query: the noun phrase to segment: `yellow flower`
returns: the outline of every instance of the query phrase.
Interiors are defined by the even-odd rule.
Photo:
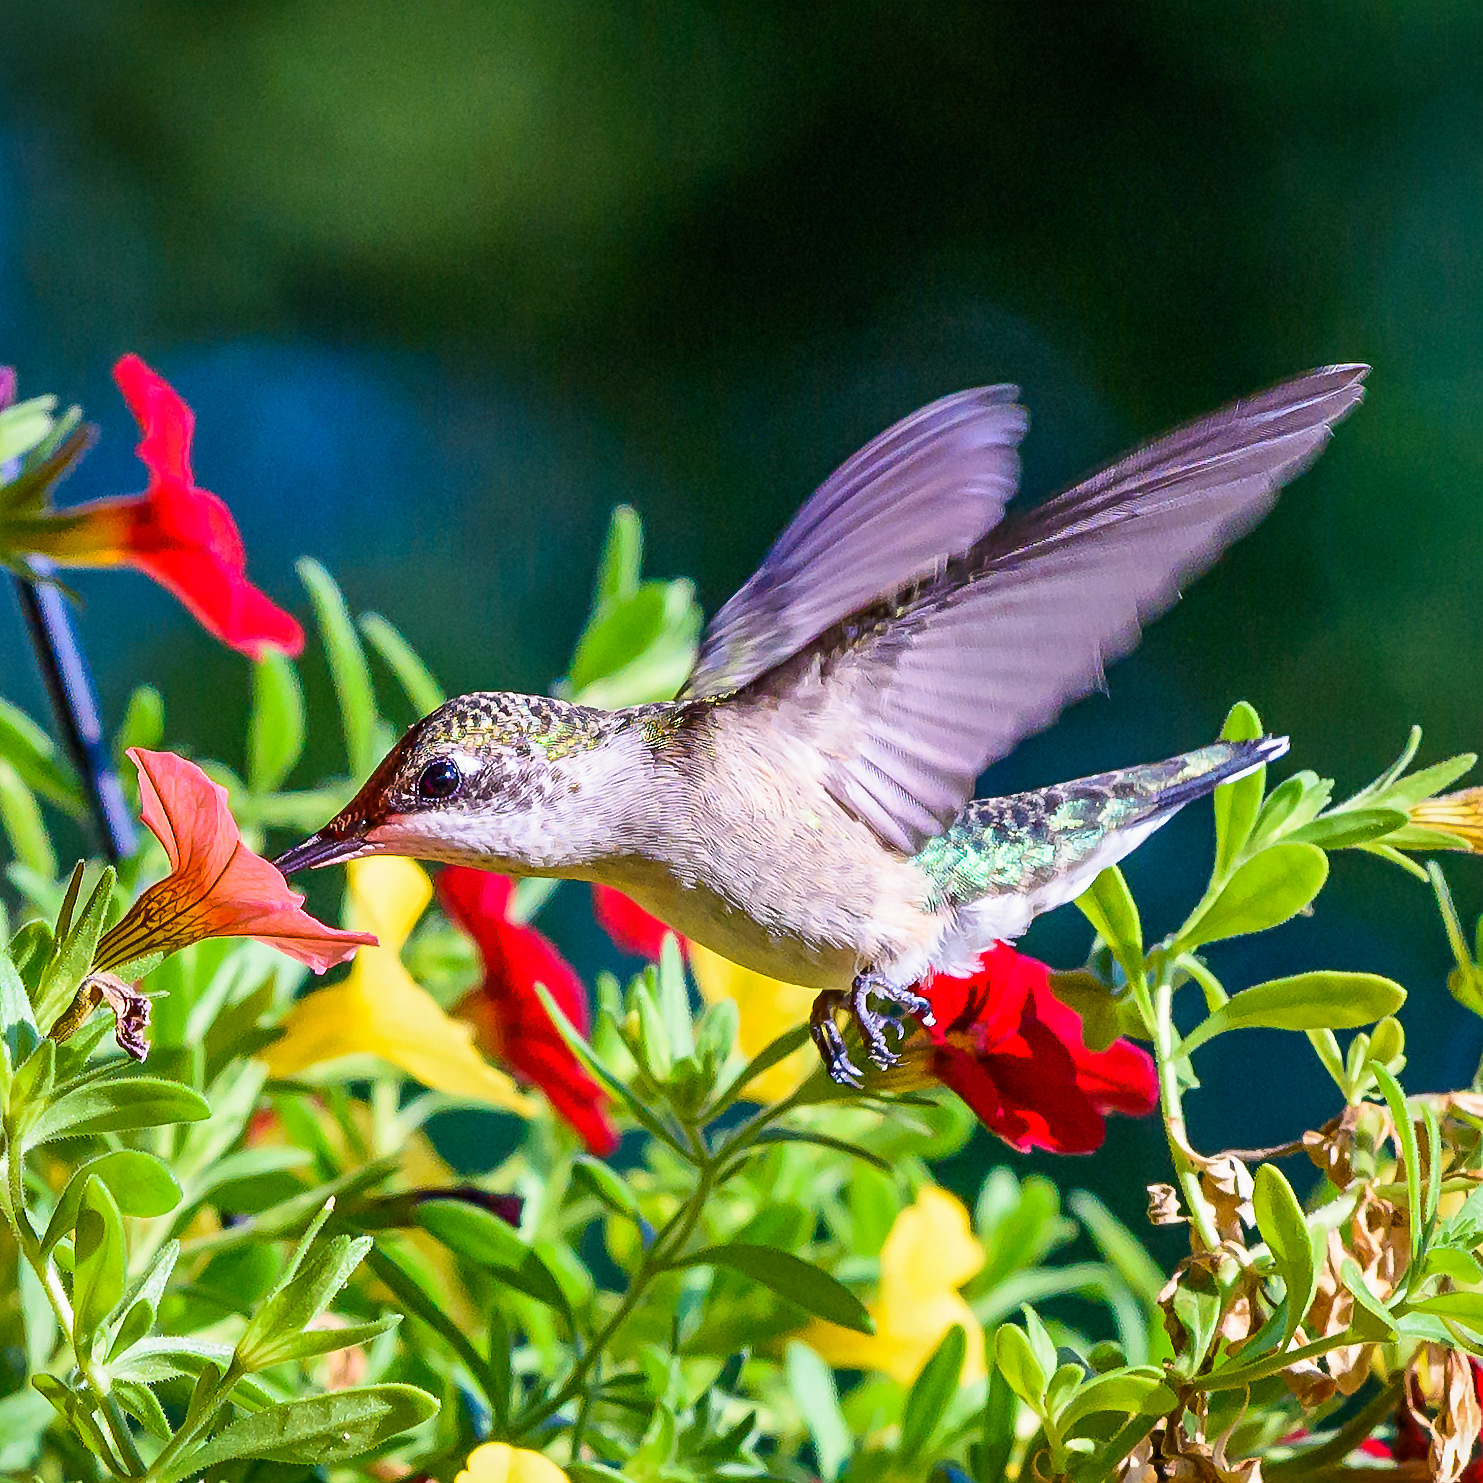
[[[751,1058],[786,1031],[806,1021],[817,991],[774,979],[735,964],[693,941],[687,943],[692,973],[702,996],[709,1004],[728,998],[736,1001],[739,1012],[739,1044],[744,1057]],[[748,1089],[749,1096],[766,1103],[779,1101],[801,1085],[816,1064],[811,1046],[804,1046],[757,1078]]]
[[[495,1442],[480,1445],[470,1453],[465,1468],[456,1475],[455,1483],[569,1483],[569,1475],[540,1453]]]
[[[921,1190],[914,1204],[898,1214],[881,1252],[878,1299],[868,1307],[877,1327],[875,1335],[864,1335],[815,1319],[800,1334],[827,1362],[842,1368],[877,1370],[905,1385],[910,1384],[951,1327],[957,1323],[965,1329],[968,1344],[960,1383],[970,1384],[986,1375],[982,1327],[957,1289],[979,1271],[984,1261],[983,1247],[972,1235],[967,1210],[957,1198],[931,1184]]]
[[[1483,855],[1483,787],[1475,786],[1455,792],[1421,800],[1409,809],[1410,822],[1423,828],[1452,834],[1460,840],[1456,848]]]
[[[353,917],[377,936],[380,946],[361,949],[345,981],[309,994],[295,1005],[285,1022],[286,1034],[266,1050],[265,1057],[274,1076],[286,1077],[347,1056],[368,1055],[390,1062],[430,1088],[530,1116],[533,1109],[508,1076],[486,1062],[473,1045],[474,1027],[449,1016],[411,977],[401,962],[399,952],[431,899],[432,885],[427,873],[410,860],[398,857],[374,857],[350,862],[346,870]]]

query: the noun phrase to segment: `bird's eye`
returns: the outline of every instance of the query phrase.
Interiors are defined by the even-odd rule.
[[[425,765],[418,777],[416,787],[419,798],[435,801],[444,801],[454,797],[462,785],[463,775],[455,761],[448,757],[439,757]]]

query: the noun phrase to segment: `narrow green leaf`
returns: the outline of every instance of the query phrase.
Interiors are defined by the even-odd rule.
[[[843,1415],[832,1369],[809,1345],[797,1339],[788,1341],[785,1351],[785,1372],[789,1391],[808,1429],[813,1442],[820,1475],[824,1480],[835,1480],[854,1450],[854,1437]]]
[[[50,735],[25,712],[0,696],[0,754],[14,767],[28,787],[43,800],[53,804],[78,818],[86,812],[87,805],[75,774],[62,758]]]
[[[1412,1303],[1410,1308],[1453,1320],[1483,1334],[1483,1292],[1458,1290],[1432,1296]]]
[[[902,1415],[899,1451],[903,1459],[909,1460],[924,1455],[958,1391],[967,1350],[967,1337],[963,1326],[955,1323],[950,1327],[917,1376],[906,1398]]]
[[[646,1069],[657,1082],[663,1083],[669,1079],[673,1066],[673,1052],[665,1019],[649,986],[650,973],[646,973],[635,978],[630,991],[630,999],[638,1020],[638,1043]]]
[[[106,867],[100,874],[82,912],[77,916],[65,938],[59,939],[52,957],[42,975],[36,999],[36,1017],[39,1028],[49,1029],[59,1015],[72,1003],[84,978],[92,968],[98,945],[106,920],[116,878],[113,867]]]
[[[417,1223],[450,1249],[470,1261],[495,1273],[504,1283],[563,1313],[570,1308],[563,1290],[548,1266],[508,1223],[483,1209],[452,1198],[423,1201],[417,1208]]]
[[[1175,1052],[1184,1056],[1216,1035],[1241,1028],[1272,1028],[1299,1031],[1357,1028],[1392,1014],[1405,1002],[1405,990],[1393,981],[1377,975],[1322,970],[1269,981],[1238,993],[1196,1025]]]
[[[605,605],[630,598],[638,589],[641,577],[643,545],[643,532],[640,517],[632,507],[620,504],[613,509],[599,564],[593,601],[593,613],[601,610]]]
[[[27,1141],[33,1146],[57,1138],[126,1131],[138,1128],[205,1120],[210,1114],[210,1107],[200,1095],[182,1084],[145,1076],[122,1076],[117,1079],[85,1085],[60,1097],[47,1108],[30,1131]]]
[[[1326,850],[1355,847],[1372,842],[1393,833],[1407,823],[1407,815],[1398,809],[1382,807],[1343,810],[1323,815],[1286,836],[1287,842],[1312,844]]]
[[[8,952],[0,949],[0,1032],[12,1067],[19,1066],[31,1055],[40,1038],[24,983]]]
[[[1426,1216],[1422,1196],[1420,1155],[1413,1121],[1405,1100],[1405,1095],[1395,1078],[1383,1066],[1373,1065],[1371,1072],[1384,1097],[1396,1129],[1403,1157],[1407,1190],[1409,1229],[1418,1234],[1426,1230]],[[1414,1239],[1411,1261],[1413,1267],[1423,1253],[1419,1249],[1421,1242]]]
[[[122,1221],[117,1203],[101,1179],[91,1175],[85,1183],[76,1228],[74,1251],[73,1301],[75,1331],[79,1338],[90,1336],[107,1318],[124,1294],[126,1255]]]
[[[236,1354],[239,1365],[250,1373],[294,1357],[304,1331],[342,1289],[373,1243],[369,1236],[352,1237],[341,1234],[324,1241],[313,1250],[293,1277],[256,1310],[239,1339]]]
[[[150,685],[140,685],[132,692],[122,721],[115,735],[113,751],[116,762],[122,770],[126,767],[126,753],[132,748],[157,749],[164,737],[164,703],[159,691]]]
[[[392,671],[417,714],[423,716],[438,708],[446,698],[444,691],[416,652],[396,627],[380,614],[366,613],[360,619],[360,631]]]
[[[401,1322],[402,1314],[388,1314],[376,1320],[339,1327],[316,1328],[284,1336],[273,1344],[274,1359],[270,1363],[301,1361],[354,1346],[368,1344]]]
[[[1354,1298],[1354,1311],[1351,1321],[1351,1327],[1359,1339],[1383,1341],[1396,1338],[1396,1319],[1369,1289],[1357,1264],[1351,1257],[1345,1257],[1340,1266],[1339,1278]]]
[[[819,1147],[865,1161],[885,1173],[894,1173],[896,1166],[891,1160],[848,1140],[810,1130],[773,1127],[759,1134],[754,1141],[754,1146],[763,1146],[781,1143],[801,1143]]]
[[[1135,903],[1119,868],[1115,865],[1104,868],[1076,903],[1131,980],[1141,971],[1143,950],[1140,920]]]
[[[15,860],[49,881],[57,875],[57,859],[36,797],[9,761],[0,755],[0,826],[9,840]]]
[[[339,704],[351,774],[358,779],[368,774],[378,759],[376,731],[378,717],[367,659],[338,586],[319,563],[306,557],[299,560],[297,568],[314,608]]]
[[[1384,791],[1383,802],[1388,806],[1403,811],[1448,787],[1469,771],[1477,762],[1477,754],[1464,753],[1431,765],[1395,782]]]
[[[248,743],[248,781],[253,793],[275,792],[301,756],[305,737],[305,719],[303,695],[294,664],[285,655],[267,650],[254,666],[252,707]]]
[[[1302,1208],[1286,1179],[1275,1165],[1265,1162],[1256,1170],[1252,1200],[1258,1228],[1272,1255],[1287,1292],[1287,1311],[1282,1342],[1285,1347],[1303,1322],[1315,1292],[1319,1274],[1318,1254]]]
[[[1119,1274],[1135,1296],[1150,1309],[1156,1304],[1166,1280],[1163,1270],[1128,1228],[1094,1195],[1086,1191],[1073,1191],[1067,1200],[1073,1212],[1085,1227],[1101,1255]]]
[[[352,1388],[309,1398],[282,1402],[239,1418],[164,1472],[161,1483],[177,1483],[239,1458],[312,1467],[354,1460],[385,1441],[418,1426],[439,1409],[432,1395],[408,1385],[393,1384]]]
[[[1216,851],[1214,875],[1218,878],[1226,873],[1247,843],[1262,803],[1266,770],[1264,765],[1240,779],[1216,787],[1213,800],[1216,835]],[[1233,706],[1220,733],[1221,739],[1231,741],[1250,741],[1258,739],[1264,734],[1258,713],[1247,703],[1241,700]]]
[[[784,1299],[817,1317],[864,1334],[874,1333],[874,1323],[861,1300],[828,1272],[790,1253],[749,1242],[731,1242],[702,1249],[677,1261],[675,1266],[723,1266],[759,1282]]]
[[[774,1040],[748,1062],[718,1096],[708,1113],[708,1118],[714,1118],[740,1098],[748,1085],[808,1042],[809,1032],[806,1024],[792,1027]]]
[[[1188,948],[1221,939],[1263,931],[1286,921],[1304,909],[1320,893],[1329,869],[1323,851],[1310,844],[1283,843],[1268,847],[1238,868],[1213,902],[1179,933],[1181,947]]]
[[[0,411],[0,467],[21,458],[39,446],[52,431],[54,424],[53,414],[58,400],[52,393],[14,403]],[[0,474],[0,484],[10,481]]]
[[[639,1220],[639,1210],[636,1196],[628,1183],[608,1165],[589,1155],[581,1154],[573,1160],[573,1178],[587,1183],[600,1200],[612,1210],[631,1219]]]
[[[677,937],[672,932],[665,937],[657,970],[658,1005],[671,1051],[676,1061],[692,1055],[695,1050],[688,985],[682,952]]]
[[[1058,1427],[1069,1432],[1086,1416],[1101,1413],[1125,1413],[1135,1415],[1157,1415],[1168,1411],[1177,1401],[1177,1396],[1162,1382],[1162,1372],[1150,1365],[1116,1370],[1087,1379],[1063,1407],[1056,1418]]]

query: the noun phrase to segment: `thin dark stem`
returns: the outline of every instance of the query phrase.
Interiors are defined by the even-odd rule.
[[[99,845],[111,863],[117,864],[135,851],[135,830],[109,755],[89,669],[61,592],[52,582],[16,578],[20,604],[64,746],[80,778],[92,814]],[[44,577],[46,569],[40,558],[33,558],[33,566]]]

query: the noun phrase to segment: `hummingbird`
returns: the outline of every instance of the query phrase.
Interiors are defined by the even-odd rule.
[[[1028,418],[1013,385],[973,388],[935,401],[891,427],[838,468],[802,506],[751,577],[708,624],[690,677],[675,700],[608,711],[545,696],[486,691],[457,696],[411,727],[343,810],[275,862],[285,874],[369,855],[396,854],[520,874],[614,885],[682,935],[765,975],[817,989],[810,1032],[832,1077],[859,1086],[838,1018],[847,1010],[875,1064],[892,1065],[905,1014],[933,1023],[920,985],[933,974],[968,974],[992,941],[1018,938],[1036,915],[1070,901],[1187,803],[1283,754],[1286,737],[1227,742],[1007,797],[972,798],[979,774],[1104,680],[1104,666],[1133,648],[1141,628],[1271,509],[1281,488],[1318,457],[1334,425],[1362,399],[1365,365],[1320,368],[1178,429],[1042,503],[1011,509]]]

